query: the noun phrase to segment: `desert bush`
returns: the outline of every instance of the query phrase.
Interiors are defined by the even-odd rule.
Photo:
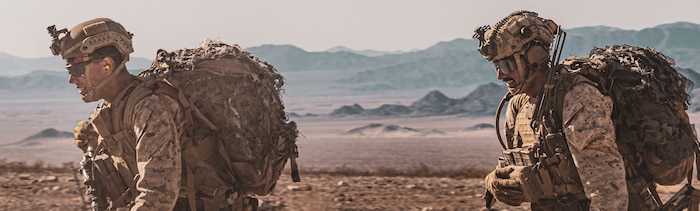
[[[0,159],[0,173],[6,173],[10,172],[21,173],[42,173],[46,172],[61,173],[71,173],[77,171],[78,168],[76,164],[72,162],[63,163],[61,166],[56,166],[48,165],[40,161],[31,164],[24,161],[8,161],[5,159]]]
[[[490,170],[477,168],[472,166],[465,166],[458,168],[433,168],[424,164],[420,164],[414,167],[404,168],[399,169],[391,167],[380,167],[373,169],[362,169],[345,166],[340,166],[333,169],[318,169],[308,168],[299,170],[301,174],[323,174],[341,176],[382,176],[393,177],[397,176],[410,177],[438,177],[461,178],[482,178],[491,171]]]
[[[346,166],[341,166],[331,169],[300,168],[301,175],[308,174],[314,175],[317,174],[322,174],[340,176],[379,176],[394,177],[398,176],[409,177],[438,177],[461,178],[483,178],[490,170],[478,168],[471,166],[465,166],[458,168],[434,168],[424,164],[418,164],[417,166],[400,168],[388,167],[379,167],[372,169],[363,169]],[[16,172],[17,173],[41,173],[45,172],[64,173],[72,173],[77,172],[78,166],[73,162],[64,163],[60,166],[55,166],[47,165],[42,162],[38,162],[30,164],[24,161],[8,161],[5,159],[0,159],[0,173]],[[289,169],[286,169],[284,174],[289,174]]]

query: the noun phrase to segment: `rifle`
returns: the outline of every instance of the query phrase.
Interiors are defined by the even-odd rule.
[[[659,210],[666,211],[674,211],[678,210],[678,211],[686,209],[690,211],[698,211],[700,204],[700,192],[691,186],[691,185],[687,183],[666,202]]]
[[[108,204],[104,198],[105,197],[101,197],[101,190],[97,186],[98,183],[95,181],[94,172],[94,148],[88,145],[87,150],[84,154],[83,158],[80,163],[80,167],[79,171],[83,177],[83,184],[86,185],[86,190],[85,194],[89,195],[91,199],[91,210],[94,211],[106,210]]]

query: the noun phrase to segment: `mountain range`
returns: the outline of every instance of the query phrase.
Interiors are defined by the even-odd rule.
[[[34,71],[40,71],[44,70],[51,71],[58,71],[65,72],[65,61],[58,56],[35,58],[22,58],[13,56],[7,53],[0,52],[0,76],[15,76],[27,74]],[[136,71],[137,70],[143,70],[150,66],[152,62],[152,59],[148,59],[137,57],[131,57],[127,65],[127,69]]]
[[[384,104],[377,108],[369,109],[364,109],[361,105],[357,104],[343,106],[332,111],[329,116],[341,117],[346,116],[407,116],[412,117],[459,114],[473,116],[479,116],[495,114],[499,103],[503,95],[507,90],[506,86],[493,83],[488,83],[478,87],[468,95],[462,98],[454,99],[448,97],[440,91],[436,90],[430,91],[428,94],[414,102],[409,106],[397,104]]]
[[[404,51],[389,51],[391,52],[384,51],[380,51],[368,49],[364,50],[356,50],[343,46],[337,46],[329,49],[325,50],[325,52],[349,52],[370,57],[374,57],[379,56],[393,54],[398,54],[407,53]]]
[[[274,65],[283,74],[328,72],[322,85],[310,83],[287,83],[288,90],[294,90],[293,86],[302,84],[316,89],[334,90],[328,87],[339,87],[343,93],[354,92],[374,92],[388,90],[435,89],[445,88],[474,87],[492,82],[500,83],[495,79],[492,65],[484,59],[475,49],[478,44],[478,40],[458,38],[453,40],[439,42],[429,48],[407,52],[384,52],[367,50],[359,51],[340,46],[321,52],[309,52],[292,45],[264,45],[245,49],[260,59]],[[700,70],[700,42],[695,41],[700,35],[700,25],[686,22],[676,22],[638,30],[626,30],[603,26],[596,26],[567,29],[567,36],[562,56],[584,55],[594,47],[625,43],[652,47],[675,59],[679,70],[695,82],[700,82],[700,77],[695,70]],[[59,90],[73,87],[65,82],[67,77],[63,61],[58,57],[32,58],[19,58],[6,53],[0,53],[0,90],[18,91],[32,89]],[[135,73],[150,66],[152,59],[133,57],[128,64],[129,70]]]

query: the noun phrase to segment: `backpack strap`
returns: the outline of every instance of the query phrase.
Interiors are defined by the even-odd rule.
[[[560,74],[556,85],[554,89],[554,100],[553,100],[555,112],[554,112],[557,116],[556,120],[563,121],[563,107],[564,99],[566,94],[570,90],[576,85],[583,83],[587,83],[596,87],[598,87],[599,84],[579,74],[575,73],[568,73],[566,74]],[[564,122],[557,122],[555,126],[561,127]]]
[[[203,139],[197,138],[196,133],[198,133],[197,128],[192,125],[194,121],[199,121],[204,128],[209,130],[213,134],[219,129],[215,124],[206,117],[194,104],[195,99],[187,98],[177,81],[164,78],[142,78],[143,82],[143,86],[148,87],[160,98],[168,97],[174,99],[181,107],[185,121],[191,123],[185,126],[185,130],[186,136],[182,137],[181,141],[183,177],[186,183],[187,202],[192,210],[196,210],[197,206],[204,206],[206,210],[210,210],[221,204],[226,204],[226,190],[233,189],[228,183],[221,181],[222,178],[210,178],[214,175],[208,171],[203,171],[199,168],[214,170],[218,168],[216,168],[203,160],[195,154],[207,154],[213,147],[216,151],[230,170],[226,172],[232,172],[231,162],[223,151],[224,149],[219,140],[214,140],[210,135]],[[206,193],[218,195],[204,203],[197,196],[199,191],[203,191],[202,187],[198,186],[202,179],[207,180],[206,184],[208,188],[219,190]],[[228,175],[231,179],[235,175]]]

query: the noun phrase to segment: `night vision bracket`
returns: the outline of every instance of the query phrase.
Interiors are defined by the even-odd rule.
[[[68,34],[68,32],[67,28],[62,29],[57,31],[55,25],[52,25],[46,28],[48,32],[51,36],[53,38],[51,47],[50,48],[54,56],[55,55],[59,55],[61,52],[61,45],[60,43],[63,38]],[[61,34],[65,34],[62,37],[61,36],[60,38]]]

